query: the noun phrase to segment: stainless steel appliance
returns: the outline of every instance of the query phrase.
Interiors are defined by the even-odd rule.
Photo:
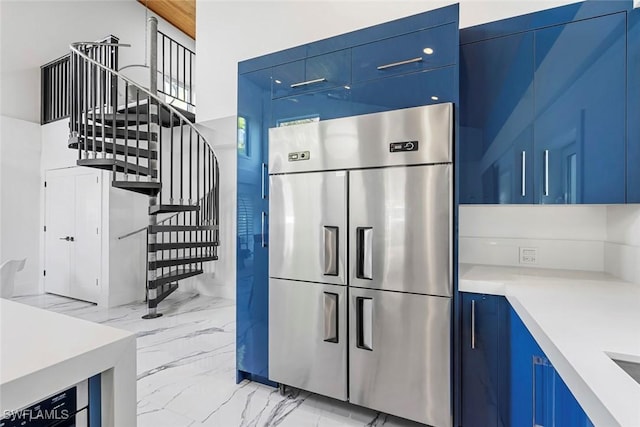
[[[270,129],[269,344],[269,376],[271,380],[438,427],[452,426],[451,390],[452,230],[452,141],[453,105],[448,103]]]

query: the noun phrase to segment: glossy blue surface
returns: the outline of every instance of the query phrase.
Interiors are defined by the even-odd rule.
[[[512,204],[533,202],[533,145],[534,95],[533,85],[534,73],[534,33],[528,32],[460,46],[460,95],[461,99],[460,128],[461,135],[460,166],[460,203]],[[523,151],[525,165],[523,170]]]
[[[496,427],[500,425],[507,425],[508,418],[503,419],[503,415],[508,413],[508,399],[504,400],[509,391],[503,387],[508,386],[508,370],[504,369],[508,362],[508,355],[504,351],[508,346],[508,341],[504,342],[505,335],[508,339],[508,334],[501,333],[501,329],[506,329],[507,324],[501,322],[501,312],[507,303],[502,297],[476,294],[462,294],[462,300],[462,398],[462,425],[466,427]],[[472,305],[474,306],[475,316],[472,316]]]
[[[351,79],[351,49],[345,49],[343,50],[309,58],[273,67],[272,72],[272,94],[273,98],[277,98],[322,90],[339,86],[344,86],[349,84]],[[295,87],[290,86],[303,82],[307,82],[321,79],[326,79],[323,81]]]
[[[567,204],[625,203],[627,190],[626,155],[626,12],[461,45],[461,104],[460,203],[522,203]]]
[[[635,9],[628,14],[627,53],[627,160],[626,166],[627,170],[627,203],[640,203],[640,9]]]
[[[566,427],[589,427],[593,425],[564,382],[549,362],[546,356],[514,310],[510,308],[509,312],[510,336],[510,357],[511,419],[510,426],[526,426],[534,424],[548,426],[552,425]]]
[[[270,69],[239,75],[238,90],[238,116],[246,119],[246,133],[247,155],[238,153],[237,162],[237,318],[237,334],[236,351],[238,380],[251,376],[268,378],[268,248],[262,245],[263,238],[268,243],[268,222],[265,221],[263,230],[263,212],[268,213],[268,178],[266,169],[262,165],[267,163],[268,155],[267,133],[271,110],[271,78]]]
[[[101,398],[101,376],[102,375],[98,374],[88,379],[89,395],[89,409],[88,413],[89,423],[89,427],[101,427],[101,420],[102,422],[101,413],[102,415],[101,407],[102,403]]]
[[[327,53],[373,42],[402,34],[413,32],[450,23],[457,23],[459,18],[459,5],[455,4],[437,9],[384,23],[303,45],[240,62],[238,69],[240,74],[267,68],[277,65]]]
[[[591,18],[623,11],[630,11],[633,7],[633,0],[591,0],[536,12],[472,27],[465,28],[461,33],[461,43],[465,44],[537,29],[564,24],[569,22]]]
[[[535,105],[536,117],[534,125],[534,189],[536,202],[553,204],[576,203],[625,203],[626,67],[626,13],[611,15],[535,31]],[[548,194],[545,194],[544,151],[548,151]]]
[[[376,42],[355,47],[352,51],[352,79],[353,83],[363,81],[388,77],[400,74],[452,65],[457,63],[457,39],[458,27],[457,22],[433,28],[386,39]],[[414,62],[379,69],[377,68],[395,64],[412,59]]]

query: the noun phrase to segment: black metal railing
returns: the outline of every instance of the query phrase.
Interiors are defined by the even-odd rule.
[[[69,101],[69,91],[70,87],[69,78],[71,70],[70,58],[70,54],[68,54],[46,64],[41,67],[41,124],[45,124],[69,117],[71,112],[71,104]],[[109,68],[116,70],[118,69],[118,57],[117,46],[109,48],[101,46],[92,46],[87,49],[87,52],[90,56]],[[115,43],[119,42],[117,37],[111,35],[95,43]]]
[[[195,53],[185,46],[158,30],[157,56],[158,58],[158,72],[160,76],[158,83],[158,91],[169,98],[168,101],[176,100],[185,104],[182,106],[185,110],[192,111],[195,107],[194,85],[195,67]]]

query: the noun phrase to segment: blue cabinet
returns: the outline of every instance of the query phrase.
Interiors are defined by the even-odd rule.
[[[533,84],[534,74],[534,33],[528,32],[469,44],[461,46],[460,83],[461,104],[460,123],[461,139],[460,162],[460,203],[510,204],[523,203],[533,203],[533,138],[534,104]]]
[[[599,203],[624,203],[626,192],[626,42],[626,11],[614,14],[470,43],[461,46],[461,100],[460,203],[531,203],[554,204]]]
[[[510,359],[509,364],[511,397],[511,416],[509,425],[516,426],[534,425],[544,427],[556,426],[569,427],[592,427],[593,425],[579,404],[526,327],[514,310],[510,309],[509,314],[510,336]]]
[[[237,177],[237,251],[236,255],[237,317],[237,347],[236,358],[239,381],[244,378],[263,379],[268,378],[268,183],[268,177],[266,168],[268,156],[267,132],[271,113],[271,71],[267,69],[239,75],[238,106]]]
[[[506,320],[508,304],[503,297],[475,294],[462,294],[462,332],[461,336],[462,368],[462,390],[461,394],[462,406],[462,427],[496,427],[509,425],[509,380],[507,367],[509,360],[508,354],[509,336],[508,324]]]
[[[350,90],[341,86],[336,88],[321,91],[290,96],[273,100],[272,105],[272,116],[270,126],[277,127],[289,123],[293,123],[310,119],[315,120],[325,120],[348,116],[350,115],[352,109],[350,101]]]
[[[536,118],[534,128],[535,164],[535,198],[537,203],[625,203],[625,160],[626,22],[626,13],[619,13],[535,31],[535,110]]]
[[[349,49],[339,51],[317,56],[273,67],[272,71],[273,83],[272,89],[273,98],[277,98],[322,90],[329,88],[348,85],[351,79],[351,53]]]
[[[395,75],[457,64],[457,53],[458,27],[457,23],[444,25],[378,41],[353,48],[352,57],[353,83],[358,82],[389,77]]]

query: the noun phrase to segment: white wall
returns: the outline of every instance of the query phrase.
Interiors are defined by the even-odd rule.
[[[0,116],[0,264],[6,260],[27,258],[25,269],[16,276],[15,294],[24,294],[37,293],[39,288],[40,271],[40,213],[41,209],[40,194],[40,157],[41,143],[40,126],[31,122]]]
[[[607,209],[607,236],[605,244],[605,271],[622,278],[624,280],[640,284],[640,205],[625,205],[609,206]]]
[[[78,41],[95,41],[111,34],[120,38],[120,43],[129,43],[133,47],[120,49],[120,66],[145,63],[145,38],[146,12],[144,6],[134,0],[32,1],[1,0],[0,8],[0,114],[33,122],[40,122],[40,66],[69,52],[68,44]],[[195,42],[159,17],[159,29],[191,49],[195,49]]]

